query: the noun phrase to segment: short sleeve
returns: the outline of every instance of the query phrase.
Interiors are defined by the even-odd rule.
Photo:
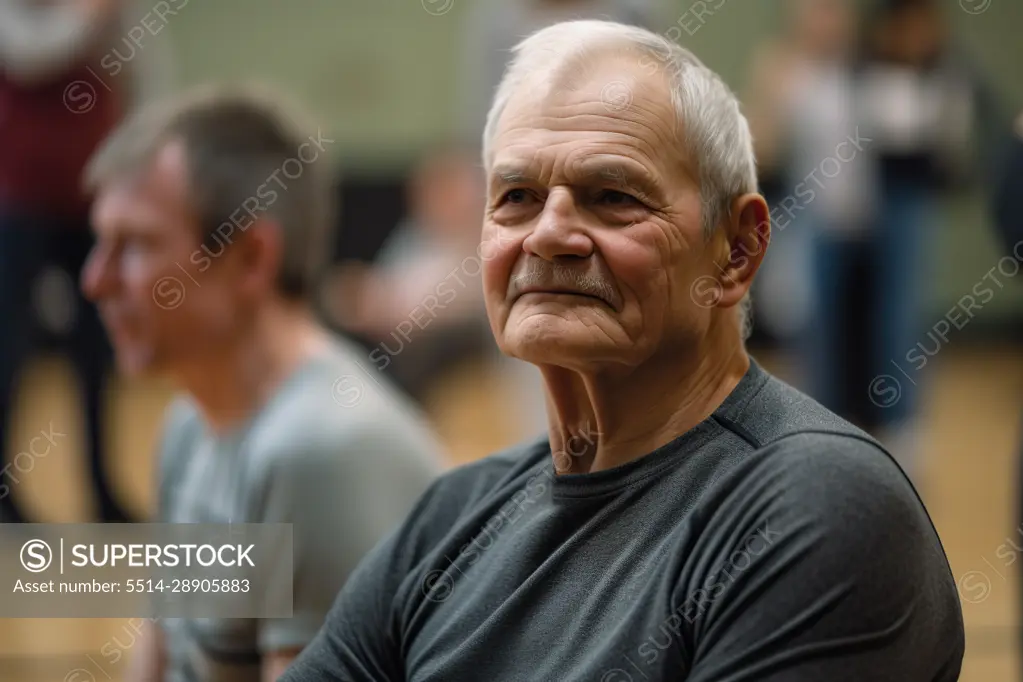
[[[940,682],[957,680],[965,646],[961,613],[955,585],[938,537],[916,493],[888,455],[870,443],[843,436],[793,436],[755,455],[757,461],[730,484],[730,503],[720,505],[710,557],[699,574],[679,587],[676,608],[690,627],[693,665],[686,682],[720,682],[739,679],[772,682],[863,681]]]
[[[265,523],[287,523],[292,525],[293,548],[293,617],[288,619],[267,619],[259,621],[259,647],[262,652],[305,647],[314,639],[337,595],[364,556],[399,524],[437,473],[427,457],[414,457],[407,440],[373,425],[354,429],[340,441],[309,442],[301,451],[283,452],[273,458],[263,478],[258,517]]]

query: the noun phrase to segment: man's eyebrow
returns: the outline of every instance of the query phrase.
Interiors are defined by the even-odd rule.
[[[516,165],[501,165],[493,168],[491,172],[491,183],[513,184],[536,179],[535,175],[528,171],[525,167]]]

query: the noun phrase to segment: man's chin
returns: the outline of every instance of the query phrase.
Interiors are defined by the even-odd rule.
[[[607,356],[606,339],[602,340],[595,337],[591,330],[573,328],[576,326],[567,324],[560,330],[557,325],[517,329],[514,333],[506,334],[500,348],[507,355],[535,365],[552,365],[581,370]]]
[[[155,356],[152,352],[140,349],[125,350],[119,349],[116,352],[116,363],[119,373],[123,376],[133,378],[147,376],[157,373],[158,369],[154,360]]]

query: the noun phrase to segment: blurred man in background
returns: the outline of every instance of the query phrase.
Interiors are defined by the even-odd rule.
[[[210,681],[274,679],[318,629],[333,598],[361,557],[404,515],[441,465],[439,446],[412,406],[376,380],[346,344],[330,337],[312,315],[309,298],[322,261],[331,216],[328,147],[332,141],[315,128],[300,124],[269,95],[212,89],[147,111],[116,132],[92,161],[87,180],[98,193],[92,215],[97,241],[83,272],[82,288],[98,305],[114,344],[119,368],[130,376],[156,371],[169,375],[185,394],[169,408],[160,448],[158,521],[172,523],[289,523],[294,531],[294,618],[279,620],[164,620],[139,645],[132,680],[187,679]]]
[[[763,370],[745,351],[747,295],[768,243],[771,219],[758,187],[751,135],[736,99],[719,77],[679,45],[642,29],[609,22],[581,21],[548,26],[520,43],[490,110],[483,142],[489,195],[482,236],[486,306],[500,350],[540,368],[545,382],[549,434],[444,476],[425,494],[400,531],[376,548],[344,588],[322,632],[284,677],[288,682],[438,680],[629,680],[708,682],[726,680],[955,682],[966,646],[956,585],[933,525],[909,481],[879,442]],[[607,98],[608,82],[627,87],[629,98]]]
[[[0,317],[5,323],[0,339],[0,452],[8,449],[12,410],[16,404],[18,377],[36,347],[44,325],[61,334],[81,388],[90,477],[101,521],[128,521],[129,515],[116,498],[104,467],[106,404],[105,398],[111,351],[94,306],[81,296],[75,284],[93,240],[88,227],[88,197],[81,190],[80,176],[90,154],[121,118],[133,93],[132,69],[102,85],[94,74],[103,72],[100,62],[120,36],[125,2],[121,0],[0,0]],[[8,493],[0,497],[0,520],[10,522],[27,521],[17,502],[17,474],[2,481]],[[49,281],[56,285],[48,290],[70,301],[69,312],[61,319],[44,319],[41,314],[62,308],[56,301],[39,299]]]

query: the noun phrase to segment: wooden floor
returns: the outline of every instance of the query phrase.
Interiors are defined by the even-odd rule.
[[[1016,558],[998,549],[1012,537],[1019,546],[1013,502],[1020,419],[1023,408],[1023,353],[996,349],[958,353],[948,348],[920,373],[928,386],[921,437],[924,462],[922,493],[943,541],[959,584],[967,627],[967,657],[962,677],[963,682],[1015,682],[1022,679],[1015,648],[1017,639],[1018,565],[1006,566]],[[37,459],[18,485],[18,494],[34,517],[49,522],[83,521],[90,515],[90,502],[82,491],[81,430],[71,381],[61,362],[38,362],[23,381],[23,396],[10,446],[20,452],[41,429],[65,434],[47,457]],[[0,620],[0,682],[99,682],[119,680],[123,669],[99,654],[102,645],[116,641],[119,648],[130,648],[134,633],[126,620],[34,620]],[[470,368],[438,388],[430,407],[439,431],[449,445],[455,461],[465,461],[515,441],[517,428],[500,420],[508,407],[498,376]],[[157,429],[170,387],[154,382],[120,384],[114,391],[115,408],[111,415],[113,472],[121,495],[141,514],[151,508],[152,453]],[[784,375],[784,365],[763,357],[762,363]]]

